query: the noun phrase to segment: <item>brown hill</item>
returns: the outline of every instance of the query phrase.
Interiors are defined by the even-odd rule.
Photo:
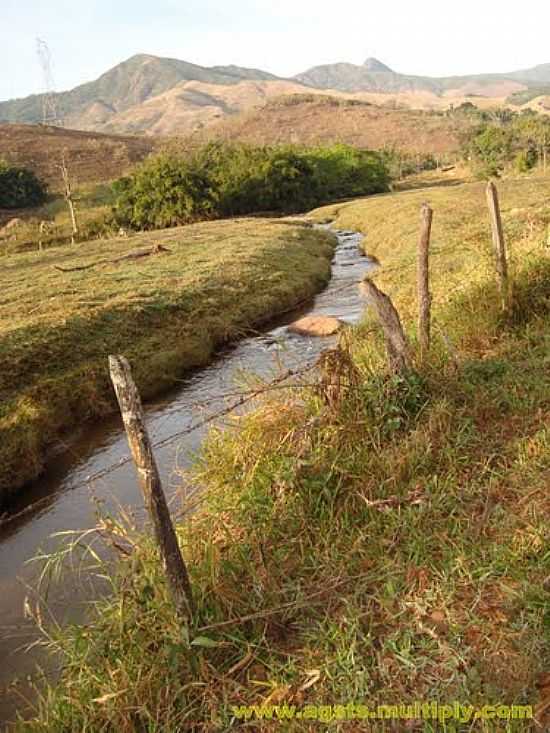
[[[37,125],[15,124],[0,124],[0,158],[29,168],[48,183],[53,190],[60,189],[60,175],[58,167],[65,150],[75,184],[98,182],[113,179],[123,174],[134,164],[148,155],[155,148],[155,141],[151,138],[109,135]]]
[[[366,148],[376,149],[393,146],[401,150],[413,153],[428,153],[441,154],[453,152],[458,148],[461,134],[471,124],[466,117],[451,117],[442,113],[384,108],[357,100],[346,100],[333,97],[309,95],[299,95],[271,101],[259,110],[242,114],[230,120],[226,120],[195,135],[195,139],[221,139],[259,144],[281,143],[314,144],[340,142]]]
[[[275,97],[309,91],[304,87],[297,83],[280,80],[270,81],[243,80],[232,85],[221,85],[198,81],[186,81],[161,94],[121,112],[106,118],[103,123],[98,123],[97,114],[90,121],[84,116],[75,121],[79,127],[85,126],[90,129],[100,126],[102,130],[110,132],[122,132],[143,133],[159,135],[186,134],[200,129],[208,125],[246,110],[256,109],[263,106],[269,100]]]

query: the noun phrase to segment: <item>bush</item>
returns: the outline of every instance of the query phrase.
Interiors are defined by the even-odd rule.
[[[438,160],[432,153],[417,153],[415,154],[399,150],[393,147],[384,148],[383,154],[385,162],[390,172],[391,178],[400,179],[426,171],[436,170],[438,167]]]
[[[512,136],[510,131],[504,128],[495,126],[484,126],[477,133],[469,143],[469,152],[475,163],[479,177],[487,178],[500,175],[505,167],[506,163],[510,160],[512,151]]]
[[[246,145],[232,145],[216,142],[207,145],[187,157],[164,154],[151,157],[139,166],[130,177],[114,183],[115,200],[114,215],[117,224],[137,229],[148,229],[168,227],[203,219],[243,215],[268,211],[290,213],[303,211],[330,200],[388,191],[389,174],[381,155],[343,145],[313,148],[291,146],[257,147]]]
[[[550,150],[550,121],[545,116],[526,110],[519,115],[506,110],[498,110],[490,113],[490,119],[472,130],[466,137],[463,143],[463,155],[470,162],[480,178],[498,176],[512,168],[521,173],[528,172],[546,159]]]
[[[514,161],[516,170],[520,173],[525,173],[530,171],[536,166],[537,162],[537,151],[530,149],[528,150],[523,150],[517,153]]]
[[[24,168],[18,168],[0,160],[0,208],[12,209],[13,208],[22,208],[40,205],[45,201],[47,192],[46,187],[35,175],[32,171]]]

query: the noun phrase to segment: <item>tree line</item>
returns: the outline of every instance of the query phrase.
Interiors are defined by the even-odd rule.
[[[384,157],[376,152],[361,150],[343,144],[311,148],[289,145],[255,147],[250,145],[214,142],[190,153],[163,153],[149,158],[137,167],[131,175],[121,179],[114,184],[116,199],[113,216],[118,225],[140,230],[169,227],[203,219],[228,217],[263,212],[296,213],[334,199],[367,195],[389,190],[390,176]]]

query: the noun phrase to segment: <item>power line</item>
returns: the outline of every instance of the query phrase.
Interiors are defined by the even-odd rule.
[[[58,113],[57,102],[55,91],[55,85],[52,68],[52,55],[48,45],[43,39],[36,38],[36,50],[40,65],[42,69],[44,89],[42,96],[42,124],[54,126],[62,126],[62,120]]]

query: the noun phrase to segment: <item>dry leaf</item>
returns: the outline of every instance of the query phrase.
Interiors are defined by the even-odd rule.
[[[321,670],[316,669],[306,671],[307,677],[305,682],[300,686],[299,690],[304,691],[308,689],[318,682],[321,677]]]

